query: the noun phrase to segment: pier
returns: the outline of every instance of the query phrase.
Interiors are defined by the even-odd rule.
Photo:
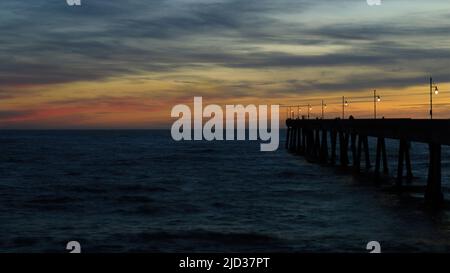
[[[405,180],[410,180],[413,176],[411,164],[410,150],[414,148],[414,143],[426,143],[429,147],[428,178],[425,193],[425,202],[434,207],[441,207],[444,201],[441,184],[441,151],[442,145],[450,146],[450,120],[400,119],[287,119],[286,148],[293,153],[304,156],[310,161],[353,169],[354,173],[359,173],[362,169],[371,170],[374,163],[373,171],[376,178],[380,177],[382,171],[383,175],[389,175],[389,171],[385,139],[391,139],[398,140],[398,152],[396,177],[396,187],[401,188]],[[375,163],[371,161],[368,137],[376,138],[376,150]],[[351,154],[352,162],[350,162],[349,153]]]

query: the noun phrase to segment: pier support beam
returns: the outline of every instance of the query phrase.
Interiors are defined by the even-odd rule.
[[[327,136],[328,130],[326,129],[322,129],[322,135],[320,151],[320,162],[323,163],[327,163],[328,161],[328,141]]]
[[[342,131],[339,132],[340,151],[340,162],[342,167],[347,167],[349,162],[348,155],[348,134]]]
[[[333,128],[330,132],[331,146],[331,157],[330,161],[331,165],[335,165],[336,161],[336,153],[337,135],[337,131],[334,129]]]
[[[435,207],[440,207],[443,203],[443,196],[441,186],[441,145],[439,144],[429,143],[429,150],[430,153],[429,158],[429,167],[428,180],[425,195],[425,202]]]
[[[360,171],[361,160],[361,156],[364,148],[365,161],[366,169],[370,169],[371,166],[370,161],[369,148],[368,141],[368,137],[365,135],[359,135],[358,140],[358,144],[356,161],[354,165],[355,167],[355,171],[358,172]]]
[[[302,128],[302,132],[301,130],[302,136],[302,141],[301,139],[302,145],[301,143],[302,149],[302,153],[304,156],[307,152],[307,131],[303,126]]]
[[[302,129],[303,128],[299,127],[295,130],[297,130],[296,145],[296,148],[295,153],[301,155],[302,153]]]
[[[406,162],[407,174],[407,178],[409,182],[413,177],[410,158],[410,143],[406,140],[401,138],[400,143],[398,160],[397,177],[397,186],[401,186],[403,182],[403,176],[404,162]]]
[[[293,126],[290,131],[290,135],[289,139],[290,137],[289,147],[289,151],[292,151],[293,149],[295,137],[295,129]]]
[[[291,128],[289,127],[287,127],[286,138],[285,148],[288,149],[289,149],[290,133]]]
[[[292,146],[291,148],[292,152],[296,152],[297,146],[298,129],[297,127],[296,127],[294,128],[293,129],[293,133]]]
[[[305,131],[305,156],[307,156],[307,157],[311,155],[312,140],[311,139],[311,132],[308,127],[307,129],[306,127],[302,129]]]
[[[385,141],[384,137],[378,137],[377,142],[376,162],[375,165],[375,178],[379,178],[380,174],[381,160],[383,163],[383,173],[384,175],[388,175],[389,173],[387,160],[386,147]]]
[[[352,164],[354,168],[356,168],[357,150],[356,139],[357,141],[357,134],[355,133],[351,133],[351,142],[352,160]]]
[[[318,159],[320,158],[321,148],[320,130],[319,128],[316,128],[315,131],[315,135],[314,140],[315,138],[314,145],[314,150],[313,148],[314,153],[313,155],[314,159]]]

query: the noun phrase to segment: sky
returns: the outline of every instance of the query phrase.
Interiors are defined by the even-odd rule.
[[[192,105],[194,96],[202,96],[205,104],[257,104],[303,105],[312,104],[312,117],[320,115],[320,104],[323,99],[328,106],[325,114],[328,119],[340,116],[342,95],[350,102],[346,112],[358,118],[371,118],[373,114],[373,90],[376,89],[382,100],[378,105],[378,116],[389,118],[407,117],[428,119],[429,99],[429,77],[433,77],[441,92],[433,98],[435,118],[450,118],[450,4],[449,0],[384,0],[381,6],[368,6],[365,0],[258,0],[82,0],[82,7],[69,7],[64,0],[37,0],[31,1],[1,0],[0,5],[0,129],[123,128],[168,128],[174,120],[170,115],[172,107],[180,103]],[[280,120],[286,118],[286,109],[282,108]]]

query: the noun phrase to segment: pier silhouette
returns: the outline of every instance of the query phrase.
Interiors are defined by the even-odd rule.
[[[441,184],[441,150],[443,145],[450,146],[450,119],[433,120],[429,119],[356,119],[350,117],[350,119],[298,119],[288,118],[286,122],[287,127],[286,146],[291,152],[301,155],[314,162],[339,166],[346,168],[352,167],[355,174],[361,172],[361,164],[364,159],[365,170],[371,169],[372,164],[369,153],[369,144],[368,137],[373,137],[377,139],[374,173],[376,180],[380,176],[382,170],[384,175],[389,175],[385,139],[399,140],[399,145],[397,162],[396,187],[402,188],[404,180],[413,178],[410,153],[411,146],[415,143],[428,143],[429,149],[428,178],[425,193],[425,202],[434,207],[441,207],[444,201]],[[351,163],[349,159],[349,153],[353,154]]]

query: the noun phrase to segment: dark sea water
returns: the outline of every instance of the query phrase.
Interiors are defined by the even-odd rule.
[[[0,252],[65,252],[66,242],[74,240],[81,242],[83,252],[317,252],[365,252],[366,243],[373,240],[380,241],[383,252],[450,252],[450,215],[448,209],[438,212],[429,211],[423,204],[422,194],[397,194],[375,186],[368,177],[355,178],[339,169],[307,163],[304,158],[287,153],[282,142],[277,152],[259,152],[259,142],[173,142],[168,131],[0,131]],[[412,154],[415,179],[412,185],[425,185],[427,169],[427,146],[413,144]],[[443,152],[444,191],[448,201],[450,182],[450,151],[446,147]],[[391,173],[395,172],[396,154],[396,141],[388,142]]]

